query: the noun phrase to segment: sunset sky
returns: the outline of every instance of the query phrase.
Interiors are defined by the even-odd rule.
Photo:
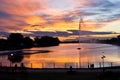
[[[61,40],[70,39],[74,39],[78,37],[79,21],[82,17],[84,23],[82,27],[81,28],[81,36],[85,38],[87,37],[94,38],[106,38],[115,36],[119,35],[120,31],[120,0],[0,0],[0,32],[1,36],[5,36],[9,33],[13,33],[13,32],[17,33],[21,33],[25,35],[34,36],[42,36],[46,35],[51,36],[56,36],[60,38]]]

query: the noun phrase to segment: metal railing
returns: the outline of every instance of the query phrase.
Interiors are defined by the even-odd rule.
[[[56,62],[42,63],[30,63],[24,62],[18,63],[4,62],[0,62],[0,66],[3,67],[13,67],[18,66],[16,67],[21,67],[21,65],[24,65],[25,67],[32,68],[70,68],[68,67],[72,66],[72,68],[96,68],[111,67],[120,66],[120,62],[104,62],[104,64],[101,62],[93,62],[89,63],[85,62],[81,64],[81,67],[79,67],[79,63],[75,62],[77,63],[70,62],[72,63],[67,62],[69,63],[61,63],[63,62],[59,63],[61,62],[54,63]]]

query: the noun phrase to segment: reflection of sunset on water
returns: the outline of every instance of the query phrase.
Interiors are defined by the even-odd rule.
[[[38,48],[34,48],[30,50],[38,50],[36,49],[43,50],[41,49],[45,50],[49,50],[52,52],[46,53],[41,53],[33,54],[29,55],[29,57],[28,59],[27,55],[28,56],[27,54],[26,57],[25,57],[23,62],[26,62],[27,63],[26,66],[30,66],[31,62],[33,67],[42,67],[44,64],[44,67],[47,67],[48,64],[52,66],[52,68],[54,64],[59,65],[59,64],[64,65],[67,63],[77,63],[78,65],[79,61],[79,53],[77,49],[78,45],[79,44],[62,44],[59,46],[52,47]],[[103,54],[102,52],[104,51],[104,55],[106,55],[106,57],[105,61],[108,62],[112,62],[119,61],[119,57],[117,56],[118,54],[117,46],[115,46],[104,44],[89,44],[85,43],[87,44],[81,44],[82,49],[81,52],[81,62],[82,66],[87,65],[89,63],[96,63],[101,62],[101,57]],[[114,51],[113,53],[113,50],[117,50],[116,52]]]
[[[60,68],[58,67],[64,68],[65,66],[69,67],[67,66],[73,65],[74,67],[78,67],[79,59],[79,53],[78,49],[77,49],[79,45],[74,43],[75,44],[69,43],[71,44],[60,44],[60,46],[47,47],[24,49],[23,50],[24,52],[28,52],[29,53],[24,53],[24,58],[21,63],[23,62],[24,63],[26,67],[41,68],[47,68],[51,67],[51,68],[55,67]],[[105,61],[106,63],[107,61],[109,66],[111,61],[112,63],[113,61],[114,65],[120,64],[119,63],[120,59],[119,56],[120,58],[119,51],[120,53],[119,49],[120,50],[118,46],[111,45],[105,44],[95,44],[91,43],[93,44],[87,43],[81,43],[81,47],[80,54],[81,63],[82,67],[87,67],[88,63],[90,64],[94,63],[96,67],[97,66],[99,65],[99,62],[103,61],[101,60],[101,56],[104,55],[106,56]],[[0,57],[0,61],[1,61],[3,66],[10,66],[10,62],[8,60],[8,56],[6,55],[1,55]],[[47,50],[50,52],[44,53],[40,52],[45,50]],[[18,65],[20,65],[19,62]],[[13,66],[15,65],[14,63]],[[35,53],[36,52],[38,53]]]

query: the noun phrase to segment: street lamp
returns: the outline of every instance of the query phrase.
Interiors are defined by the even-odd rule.
[[[105,58],[107,57],[103,55],[101,58],[102,59],[103,69],[104,67],[104,58]]]
[[[102,59],[103,69],[103,73],[105,71],[104,66],[104,58],[105,58],[107,57],[103,55],[101,58]]]
[[[81,68],[81,56],[80,52],[81,48],[77,48],[79,51],[79,57],[78,55],[79,59],[78,57],[79,68]]]

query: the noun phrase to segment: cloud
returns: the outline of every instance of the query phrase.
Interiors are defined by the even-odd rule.
[[[80,31],[80,35],[101,35],[112,34],[116,34],[118,33],[112,32],[103,32],[91,31]],[[78,32],[78,30],[67,30],[73,33],[71,34],[73,35],[79,35]]]
[[[27,31],[25,32],[30,32],[31,34],[29,35],[34,36],[51,36],[64,37],[74,36],[78,36],[79,34],[78,30],[70,30],[66,31],[58,31],[54,32],[42,31]],[[112,32],[100,32],[86,31],[80,31],[80,35],[101,35],[112,34],[116,34],[118,33]]]
[[[9,32],[11,28],[11,30],[13,29],[17,30],[13,27],[19,27],[16,29],[21,30],[22,30],[22,28],[27,24],[25,20],[27,19],[25,18],[29,18],[32,13],[37,10],[43,9],[42,5],[44,5],[44,1],[38,2],[35,0],[28,0],[30,1],[26,0],[15,0],[17,1],[9,0],[10,1],[6,0],[1,0],[0,3],[1,1],[0,6],[0,19],[2,18],[2,20],[0,20],[0,25],[1,23],[0,28],[7,28],[3,30],[6,30],[4,31],[9,30]]]
[[[53,32],[43,31],[26,31],[31,33],[31,36],[68,36],[70,35],[66,32],[62,31]]]
[[[36,1],[32,0],[27,1],[29,0],[15,0],[17,1],[9,0],[10,1],[6,0],[1,0],[0,6],[1,6],[0,10],[13,14],[18,15],[22,15],[20,14],[24,15],[22,14],[26,15],[24,14],[29,14],[37,10],[42,9],[43,9],[42,5],[46,4],[45,3],[44,1],[39,1],[39,2],[35,0]]]
[[[41,32],[42,30],[46,30],[48,31],[47,33],[54,36],[57,33],[58,36],[65,36],[74,35],[67,32],[67,30],[73,29],[74,30],[78,27],[78,23],[80,16],[84,19],[86,26],[81,29],[86,30],[90,30],[98,29],[107,25],[106,23],[109,23],[120,18],[120,16],[119,3],[111,0],[75,0],[77,1],[71,0],[31,0],[14,0],[16,1],[10,0],[1,0],[0,3],[0,31],[10,32],[18,30],[23,31],[26,29],[29,30],[33,30],[37,27],[32,27],[29,25],[27,24],[36,25],[43,25],[38,27],[38,32],[33,32],[31,33],[41,35],[46,34],[46,32]],[[53,31],[52,34],[49,30],[51,29],[51,30],[55,30],[59,31],[55,33]],[[44,29],[43,27],[44,25]],[[88,23],[90,24],[87,24]],[[76,34],[77,36],[77,33]]]
[[[0,18],[7,18],[11,17],[11,15],[7,13],[3,12],[0,12]]]
[[[9,33],[5,32],[0,32],[0,36],[4,37],[8,37],[9,35]]]
[[[77,5],[80,7],[86,7],[84,8],[89,7],[93,7],[106,6],[111,6],[113,4],[108,0],[103,0],[105,1],[101,0],[78,0]]]
[[[60,15],[58,19],[65,20],[63,21],[69,22],[73,21],[77,19],[81,16],[82,16],[87,19],[91,20],[95,20],[97,21],[99,17],[99,22],[100,20],[102,24],[102,22],[107,22],[108,20],[108,23],[110,19],[111,21],[115,20],[115,18],[118,19],[116,16],[113,15],[115,14],[111,14],[114,12],[112,12],[113,10],[116,14],[120,14],[117,12],[116,13],[116,9],[120,9],[119,8],[115,6],[117,5],[107,0],[101,1],[103,0],[76,0],[79,1],[73,10],[68,10],[63,12],[66,13],[61,15],[61,17]],[[114,17],[113,19],[113,17],[110,16],[115,16]],[[52,16],[51,20],[53,18]]]

